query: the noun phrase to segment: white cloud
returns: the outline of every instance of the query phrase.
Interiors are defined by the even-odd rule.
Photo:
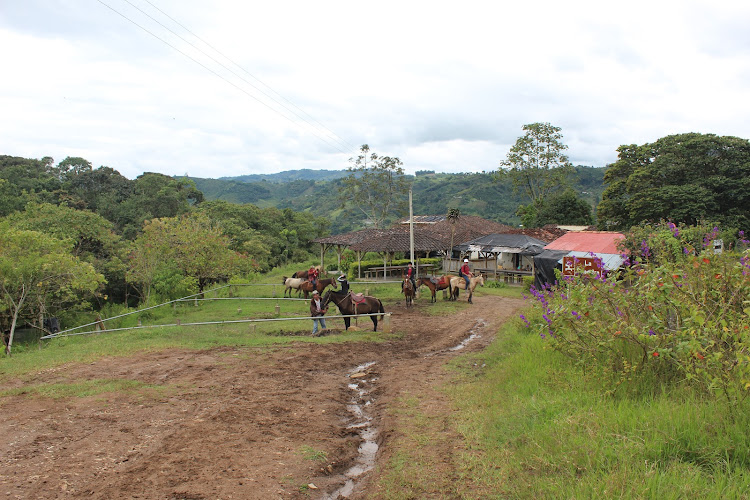
[[[85,157],[95,165],[107,165],[132,178],[145,171],[215,177],[298,168],[345,168],[359,146],[367,142],[375,152],[401,157],[408,172],[427,169],[442,172],[494,170],[522,131],[522,124],[545,121],[561,127],[573,163],[603,166],[615,160],[618,145],[649,142],[670,134],[692,131],[750,138],[747,92],[750,73],[750,5],[737,1],[714,3],[698,0],[614,4],[603,2],[506,2],[386,1],[371,5],[333,0],[325,3],[146,0],[106,0],[84,3],[71,0],[27,0],[4,3],[0,19],[0,46],[13,48],[2,53],[5,78],[0,79],[0,153],[39,158],[48,154],[58,161],[69,155]],[[108,8],[105,3],[159,37],[161,41]],[[132,6],[160,20],[161,26]],[[193,35],[222,51],[217,53]]]

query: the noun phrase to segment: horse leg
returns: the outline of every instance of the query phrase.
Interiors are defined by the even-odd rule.
[[[345,330],[349,330],[348,329],[350,326],[350,319],[352,318],[346,317],[344,319],[345,326]]]
[[[371,317],[374,327],[373,331],[377,332],[377,324],[378,322],[377,315],[372,315]]]

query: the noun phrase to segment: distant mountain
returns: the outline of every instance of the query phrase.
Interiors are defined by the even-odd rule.
[[[306,211],[325,216],[330,220],[332,234],[360,228],[362,215],[355,210],[342,208],[338,194],[343,178],[348,174],[345,170],[335,171],[294,170],[273,174],[262,174],[216,179],[191,178],[207,200],[223,200],[235,203],[248,203],[263,207],[289,208],[296,211]],[[412,178],[414,209],[415,214],[432,215],[446,214],[449,208],[459,208],[463,214],[475,215],[509,225],[517,225],[521,221],[516,214],[518,206],[527,202],[508,185],[496,181],[491,173],[422,173]],[[573,187],[577,193],[594,207],[600,202],[605,168],[577,166]]]
[[[301,169],[299,170],[292,170],[271,174],[252,174],[229,177],[222,177],[218,180],[252,183],[264,181],[279,183],[284,183],[298,180],[329,181],[339,179],[348,175],[347,170],[321,170]]]

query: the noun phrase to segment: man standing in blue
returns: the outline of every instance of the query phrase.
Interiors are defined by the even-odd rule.
[[[322,330],[327,329],[326,325],[325,320],[323,316],[327,312],[327,308],[323,308],[322,300],[317,290],[312,291],[312,299],[310,304],[310,308],[311,316],[313,319],[314,327],[313,325],[312,335],[316,335],[318,331],[318,322],[320,322],[320,326]]]

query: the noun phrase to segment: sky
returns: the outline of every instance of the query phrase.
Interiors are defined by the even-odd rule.
[[[405,171],[478,172],[496,170],[527,124],[545,121],[560,128],[572,164],[603,167],[617,160],[619,145],[648,143],[668,135],[693,132],[750,138],[750,4],[747,0],[633,0],[625,2],[537,0],[533,2],[412,0],[250,2],[221,0],[0,0],[0,154],[33,158],[52,157],[56,163],[68,156],[83,157],[96,167],[109,166],[132,180],[144,172],[214,178],[300,169],[347,169],[363,143],[375,154],[399,157]]]

